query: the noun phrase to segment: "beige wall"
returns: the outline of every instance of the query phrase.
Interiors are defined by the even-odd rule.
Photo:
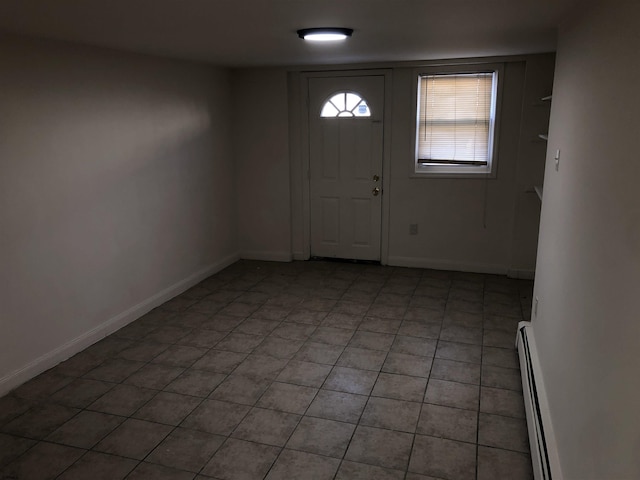
[[[535,293],[539,300],[538,312],[533,324],[562,469],[565,480],[640,479],[640,416],[637,409],[640,404],[640,325],[637,302],[640,291],[640,204],[638,146],[640,99],[638,92],[640,76],[638,20],[640,16],[640,4],[635,1],[616,0],[590,9],[560,31],[540,234]],[[555,149],[562,149],[559,170],[555,171],[553,156]]]
[[[230,140],[229,77],[225,71],[205,66],[51,42],[40,42],[2,36],[0,48],[0,280],[0,394],[104,335],[236,258],[237,234]]]
[[[291,261],[291,222],[288,136],[287,73],[282,69],[245,69],[232,71],[232,118],[233,152],[236,170],[237,212],[241,258],[283,261]]]

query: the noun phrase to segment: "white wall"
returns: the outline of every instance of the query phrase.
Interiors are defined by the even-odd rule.
[[[589,9],[561,30],[558,49],[535,289],[540,304],[533,325],[564,477],[568,480],[640,479],[640,374],[640,320],[637,301],[640,290],[640,166],[638,155],[638,135],[640,131],[640,76],[638,20],[640,16],[640,4],[634,0],[615,0]],[[553,156],[554,149],[562,149],[559,170],[554,169]]]
[[[514,225],[511,241],[511,263],[510,270],[515,274],[532,269],[536,263],[538,232],[541,209],[541,201],[531,187],[543,185],[545,158],[547,143],[538,136],[548,132],[551,102],[540,100],[551,94],[553,87],[553,76],[555,55],[537,55],[527,57],[522,105],[522,111],[515,180],[515,194]]]
[[[394,69],[394,98],[393,135],[390,200],[389,263],[394,264],[529,276],[533,275],[540,204],[532,189],[533,185],[541,183],[544,169],[544,147],[536,135],[547,130],[548,107],[537,105],[539,99],[550,92],[553,75],[553,54],[524,57],[504,62],[503,91],[498,149],[498,169],[496,179],[435,178],[413,178],[409,176],[414,153],[411,85],[414,80],[414,69]],[[409,224],[418,224],[418,235],[409,235]]]
[[[291,205],[289,168],[287,75],[285,69],[243,69],[232,71],[232,108],[233,154],[236,168],[238,207],[238,221],[240,252],[242,258],[281,261],[292,260],[291,245]]]
[[[409,177],[414,156],[414,119],[411,114],[414,99],[411,94],[415,75],[413,69],[395,69],[394,74],[394,102],[392,159],[390,193],[389,263],[393,264],[506,273],[510,258],[511,234],[513,227],[513,214],[516,192],[515,177],[525,71],[524,61],[505,64],[500,135],[498,147],[498,170],[496,179],[436,178],[421,178]],[[409,235],[409,226],[412,222],[418,224],[418,235]]]
[[[51,42],[31,41],[5,36],[0,39],[0,235],[0,394],[76,351],[237,258],[237,231],[230,143],[229,79],[226,71],[194,64]]]
[[[384,201],[389,201],[388,218],[389,230],[382,233],[388,245],[388,264],[395,265],[487,272],[532,277],[535,267],[540,203],[532,188],[543,181],[545,146],[536,135],[547,130],[549,107],[539,105],[539,99],[550,93],[554,66],[553,53],[504,59],[487,59],[488,63],[505,62],[497,177],[493,179],[444,178],[416,178],[411,176],[414,157],[415,128],[414,101],[411,88],[416,80],[415,66],[392,67],[391,122],[384,127],[391,129],[390,171],[384,172],[389,182]],[[290,148],[292,153],[293,233],[294,255],[303,258],[305,215],[304,189],[298,183],[306,181],[300,146],[304,133],[298,125],[305,114],[304,105],[298,103],[292,111],[294,125]],[[300,77],[291,75],[291,96],[299,102],[301,96]],[[409,224],[418,224],[418,235],[409,235]]]

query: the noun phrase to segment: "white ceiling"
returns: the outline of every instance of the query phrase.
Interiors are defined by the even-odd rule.
[[[579,0],[0,0],[0,30],[172,57],[204,61],[229,66],[299,65],[418,60],[555,51],[555,29]],[[296,29],[320,26],[350,27],[355,30],[352,39],[336,45],[310,45],[297,37]]]

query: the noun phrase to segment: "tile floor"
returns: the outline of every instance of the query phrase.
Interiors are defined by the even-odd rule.
[[[531,283],[498,276],[320,261],[284,263],[240,261],[0,399],[0,479],[220,479],[224,480],[291,479],[519,480],[532,478],[518,363],[513,346],[517,322],[526,317],[531,305]]]

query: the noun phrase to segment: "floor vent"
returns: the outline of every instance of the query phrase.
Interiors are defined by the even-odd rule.
[[[542,379],[537,350],[530,322],[519,322],[516,343],[519,357],[527,422],[534,476],[535,480],[561,480],[562,477],[554,439],[546,396]]]

